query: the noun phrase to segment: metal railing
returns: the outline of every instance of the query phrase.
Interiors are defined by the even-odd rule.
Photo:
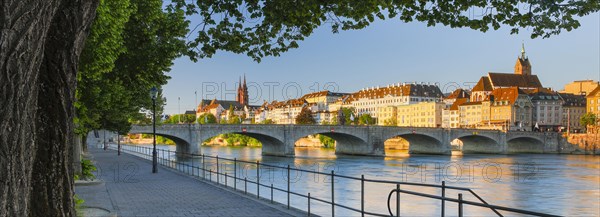
[[[498,216],[503,216],[499,211],[536,216],[558,216],[538,212],[495,205],[490,204],[472,190],[473,189],[446,185],[443,180],[441,185],[409,182],[403,182],[373,179],[367,179],[362,174],[360,178],[336,174],[333,170],[329,173],[308,170],[297,168],[291,168],[289,164],[285,167],[283,166],[264,164],[259,161],[254,162],[213,156],[184,153],[162,149],[157,149],[157,153],[158,163],[196,177],[232,188],[245,194],[253,194],[252,192],[248,192],[248,184],[256,185],[256,197],[261,199],[260,189],[261,187],[270,189],[270,197],[261,197],[274,203],[273,194],[274,190],[282,192],[286,194],[287,200],[284,205],[290,210],[290,196],[296,196],[308,199],[307,207],[304,211],[311,215],[311,202],[320,202],[331,206],[331,216],[335,216],[335,208],[338,207],[352,211],[363,216],[367,215],[378,216],[400,216],[400,197],[401,193],[431,199],[439,200],[441,208],[440,213],[442,217],[447,215],[446,208],[446,202],[456,203],[458,207],[456,214],[461,217],[464,215],[464,206],[467,205],[488,209]],[[290,171],[300,172],[304,172],[312,174],[329,176],[331,181],[331,201],[313,196],[309,193],[306,195],[292,191],[290,184]],[[379,213],[365,210],[365,183],[379,183],[396,185],[390,192],[387,199],[388,213]],[[360,208],[356,208],[343,204],[335,202],[335,182],[336,178],[360,181],[361,190],[360,191]],[[260,182],[260,169],[265,167],[270,168],[282,169],[287,171],[287,188],[274,187],[273,184],[268,185]],[[139,154],[138,156],[148,160],[152,160],[152,147],[146,147],[127,145],[121,145],[121,150],[134,155]],[[256,166],[256,181],[250,180],[240,177],[237,173],[240,164],[248,164]],[[436,195],[401,189],[401,186],[413,186],[438,189],[440,190],[440,195]],[[470,194],[475,197],[478,201],[463,200],[463,193],[458,193],[457,198],[447,197],[447,190],[454,190]],[[233,163],[234,169],[234,175],[223,172],[219,165],[219,161]],[[198,166],[191,165],[177,160],[173,156],[196,158],[200,160]],[[211,159],[216,160],[216,171],[206,168],[206,159]],[[394,193],[396,197],[395,203],[396,211],[394,214],[391,208],[391,199]],[[243,190],[237,187],[238,181],[243,182],[244,186]],[[227,179],[234,179],[233,185],[227,183]],[[111,144],[110,149],[118,149]],[[224,177],[224,181],[220,180]]]

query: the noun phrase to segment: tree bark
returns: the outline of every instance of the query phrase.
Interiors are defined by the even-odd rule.
[[[98,0],[0,0],[0,211],[0,216],[75,216],[73,201],[73,185],[70,149],[73,144],[73,105],[78,59],[97,6]]]

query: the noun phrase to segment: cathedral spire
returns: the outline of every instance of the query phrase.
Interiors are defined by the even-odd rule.
[[[243,87],[245,89],[247,89],[246,81],[246,77],[244,72],[244,76]]]
[[[521,57],[524,61],[526,57],[525,56],[525,52],[524,43],[522,43],[521,56]]]

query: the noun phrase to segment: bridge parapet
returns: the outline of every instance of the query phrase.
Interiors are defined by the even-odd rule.
[[[331,137],[336,141],[336,153],[341,154],[368,155],[384,155],[384,142],[392,137],[400,136],[409,142],[409,153],[439,154],[451,154],[451,143],[456,140],[461,141],[463,152],[490,153],[509,153],[528,152],[549,153],[556,152],[561,141],[559,133],[549,132],[524,132],[514,131],[506,132],[495,130],[465,129],[454,129],[410,127],[339,125],[287,125],[237,124],[233,125],[223,124],[164,124],[157,126],[156,133],[171,139],[176,142],[180,151],[195,153],[200,153],[200,147],[205,140],[221,134],[231,133],[244,134],[259,140],[263,145],[263,153],[271,155],[294,155],[294,145],[299,139],[310,135],[321,134]],[[132,127],[131,133],[152,133],[152,125],[137,125]]]

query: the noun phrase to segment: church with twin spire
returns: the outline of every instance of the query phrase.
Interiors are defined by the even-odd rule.
[[[246,119],[251,118],[254,114],[254,110],[259,106],[253,106],[249,105],[249,93],[245,74],[242,82],[242,77],[240,76],[236,92],[236,96],[235,100],[229,100],[205,99],[201,100],[196,110],[196,116],[198,117],[206,113],[210,113],[214,115],[218,122],[224,119],[226,120],[231,115],[228,112],[229,108],[233,108],[235,116],[243,117]]]

